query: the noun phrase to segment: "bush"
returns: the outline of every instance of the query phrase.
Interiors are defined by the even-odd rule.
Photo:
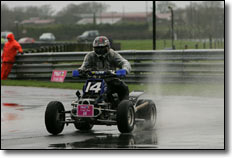
[[[84,31],[89,30],[99,30],[100,34],[103,35],[107,36],[113,39],[151,39],[152,37],[152,32],[148,30],[148,26],[145,24],[119,24],[115,25],[105,24],[95,25],[91,24],[87,25],[66,25],[56,24],[58,25],[52,24],[54,25],[40,26],[24,26],[24,29],[28,30],[27,31],[27,33],[23,36],[27,36],[32,37],[36,39],[39,39],[39,37],[42,33],[46,32],[50,32],[54,34],[55,35],[57,40],[63,40],[61,41],[72,40],[76,40],[76,37],[84,32]]]

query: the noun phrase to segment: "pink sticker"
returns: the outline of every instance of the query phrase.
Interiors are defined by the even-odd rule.
[[[94,106],[92,105],[78,105],[77,111],[77,115],[80,117],[93,117],[94,115]]]
[[[64,80],[67,74],[67,71],[65,70],[53,70],[52,76],[51,79],[52,82],[64,82]]]

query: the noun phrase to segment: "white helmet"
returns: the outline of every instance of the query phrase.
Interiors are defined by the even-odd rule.
[[[93,47],[108,47],[106,46],[110,47],[110,43],[107,37],[103,36],[98,36],[98,38],[97,36],[93,42]]]
[[[94,51],[98,57],[103,57],[109,52],[110,44],[110,43],[107,37],[103,36],[98,36],[98,38],[97,36],[93,42],[93,45]]]

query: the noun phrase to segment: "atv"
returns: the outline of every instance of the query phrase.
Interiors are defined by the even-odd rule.
[[[135,125],[146,129],[151,129],[155,126],[157,114],[156,107],[155,103],[149,99],[141,99],[141,96],[145,93],[141,91],[132,91],[129,95],[129,99],[120,101],[117,94],[112,94],[112,98],[110,99],[107,98],[107,85],[105,80],[111,78],[123,78],[126,74],[121,72],[120,70],[116,71],[88,71],[80,73],[77,69],[72,72],[73,77],[83,77],[87,78],[86,82],[82,90],[78,90],[76,94],[77,97],[78,98],[71,103],[72,109],[66,112],[64,106],[60,101],[51,101],[47,106],[45,113],[45,123],[47,131],[52,134],[56,135],[62,132],[65,124],[67,125],[73,123],[76,129],[81,130],[88,130],[92,129],[94,125],[105,125],[109,126],[113,125],[117,125],[118,129],[121,133],[129,133],[133,131]]]

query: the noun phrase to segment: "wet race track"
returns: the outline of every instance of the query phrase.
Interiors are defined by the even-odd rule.
[[[46,130],[44,122],[44,115],[46,106],[49,102],[54,100],[61,101],[64,105],[66,110],[71,110],[71,101],[75,99],[75,90],[67,90],[40,88],[14,87],[8,86],[1,86],[1,148],[4,149],[87,149],[99,149],[97,148],[112,149],[118,148],[147,149],[224,149],[224,98],[211,98],[203,97],[181,96],[157,96],[154,100],[157,106],[158,115],[156,127],[151,131],[145,131],[135,128],[132,134],[120,134],[116,126],[95,126],[91,131],[85,132],[81,132],[75,129],[74,125],[65,126],[62,134],[55,136],[50,135]]]

